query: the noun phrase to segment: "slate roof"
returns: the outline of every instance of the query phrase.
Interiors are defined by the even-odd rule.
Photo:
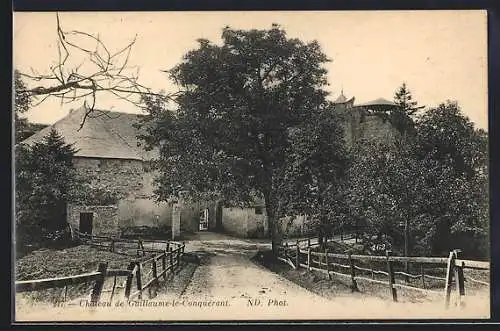
[[[397,105],[393,102],[383,98],[380,98],[367,102],[355,105],[358,106],[395,106]]]
[[[56,129],[58,133],[62,135],[67,143],[73,144],[77,151],[75,156],[80,157],[148,160],[156,156],[154,151],[145,151],[142,146],[138,146],[139,140],[136,136],[141,132],[132,125],[138,122],[142,115],[111,111],[101,110],[96,110],[86,118],[85,122],[81,129],[79,129],[85,114],[85,109],[83,107],[72,111],[66,116],[55,123],[45,128],[20,143],[29,145],[40,140],[49,133],[52,128]]]

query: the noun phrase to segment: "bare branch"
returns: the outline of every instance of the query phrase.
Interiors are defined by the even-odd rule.
[[[82,101],[87,110],[80,127],[82,127],[86,119],[96,108],[96,104],[100,95],[105,93],[121,100],[126,101],[141,109],[145,107],[142,96],[147,96],[159,97],[176,102],[177,94],[168,95],[154,92],[149,88],[139,83],[139,67],[129,65],[132,49],[137,39],[137,33],[128,44],[114,52],[109,49],[98,34],[94,34],[84,31],[73,30],[65,31],[62,26],[58,12],[56,16],[57,56],[57,63],[49,67],[49,73],[41,74],[32,69],[30,73],[19,73],[29,81],[20,93],[25,93],[32,98],[41,98],[34,106],[38,105],[51,97],[60,99],[62,105],[72,102]],[[93,48],[88,46],[94,44]]]

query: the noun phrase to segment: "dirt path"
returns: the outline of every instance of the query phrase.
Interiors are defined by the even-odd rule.
[[[175,316],[202,319],[288,319],[363,319],[386,318],[414,318],[449,317],[456,316],[457,312],[452,310],[443,312],[441,303],[416,306],[409,304],[393,303],[376,297],[349,297],[325,298],[307,290],[255,263],[251,259],[260,249],[271,248],[269,244],[261,241],[247,240],[211,233],[201,233],[198,238],[186,242],[186,252],[196,252],[201,258],[201,265],[196,269],[190,282],[180,297],[172,298],[159,296],[158,300],[175,299],[182,303],[182,307],[187,309],[178,309]],[[227,303],[227,306],[211,308],[205,307],[210,301],[213,305]],[[483,309],[481,312],[471,312],[474,317],[485,313]]]
[[[425,304],[415,304],[395,303],[375,297],[361,296],[323,297],[309,291],[255,263],[251,259],[260,249],[271,248],[267,242],[260,240],[245,240],[213,233],[201,233],[191,240],[186,240],[186,252],[194,252],[201,258],[201,264],[195,269],[190,281],[184,289],[165,293],[159,292],[158,296],[151,300],[137,300],[118,307],[86,309],[79,307],[56,309],[50,306],[46,309],[38,308],[23,316],[22,320],[45,320],[49,313],[53,321],[91,320],[100,321],[160,320],[165,321],[216,320],[332,320],[378,319],[489,318],[489,301],[487,297],[467,297],[467,309],[461,311],[456,308],[444,311],[442,301]]]

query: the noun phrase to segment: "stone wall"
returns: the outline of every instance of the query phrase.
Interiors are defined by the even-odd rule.
[[[222,211],[222,221],[223,231],[236,236],[247,237],[247,224],[250,214],[254,214],[255,212],[253,208],[224,207]]]
[[[247,238],[263,238],[268,236],[268,229],[267,216],[264,207],[257,206],[259,207],[250,208],[228,207],[222,209],[222,223],[223,231],[231,234]]]
[[[78,172],[91,184],[91,187],[109,189],[116,193],[119,197],[118,206],[118,213],[119,227],[136,226],[144,225],[151,226],[171,225],[172,205],[164,202],[158,203],[153,200],[153,185],[154,173],[150,172],[146,164],[139,160],[111,159],[105,159],[83,158],[74,158],[73,163]],[[158,221],[155,216],[160,216]]]
[[[392,141],[399,133],[396,128],[392,125],[388,119],[385,119],[379,114],[372,113],[361,107],[354,107],[347,109],[337,109],[338,113],[342,116],[342,126],[344,130],[344,137],[348,146],[352,146],[356,142],[362,139],[365,139],[371,141]]]
[[[260,207],[252,208],[226,207],[222,209],[222,221],[223,231],[238,236],[248,238],[265,238],[269,237],[269,231],[266,211],[264,206]],[[304,216],[299,216],[295,217],[286,217],[278,221],[278,225],[285,237],[294,237],[307,234],[308,230],[308,219]]]
[[[120,232],[118,214],[118,206],[87,206],[68,204],[67,209],[67,214],[68,222],[73,229],[79,230],[80,217],[80,213],[92,213],[93,217],[92,228],[92,234],[98,235],[119,236]]]
[[[165,202],[158,203],[151,199],[144,199],[138,198],[136,199],[128,199],[120,200],[118,204],[120,224],[120,227],[136,226],[140,226],[144,225],[149,226],[170,226],[172,219],[172,205]],[[155,219],[157,215],[159,219]]]
[[[254,208],[249,208],[247,222],[246,230],[247,234],[247,237],[252,238],[264,238],[268,236],[268,224],[266,211],[264,206],[257,206]]]
[[[139,196],[144,196],[146,192],[143,192],[143,168],[142,161],[138,160],[110,159],[83,158],[79,157],[73,159],[73,164],[80,174],[84,176],[93,187],[98,187],[111,188],[121,199]]]

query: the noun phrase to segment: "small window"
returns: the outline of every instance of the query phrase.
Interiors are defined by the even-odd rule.
[[[256,208],[255,206],[255,214],[259,214],[257,215],[263,214],[263,208],[261,206],[257,206]]]

